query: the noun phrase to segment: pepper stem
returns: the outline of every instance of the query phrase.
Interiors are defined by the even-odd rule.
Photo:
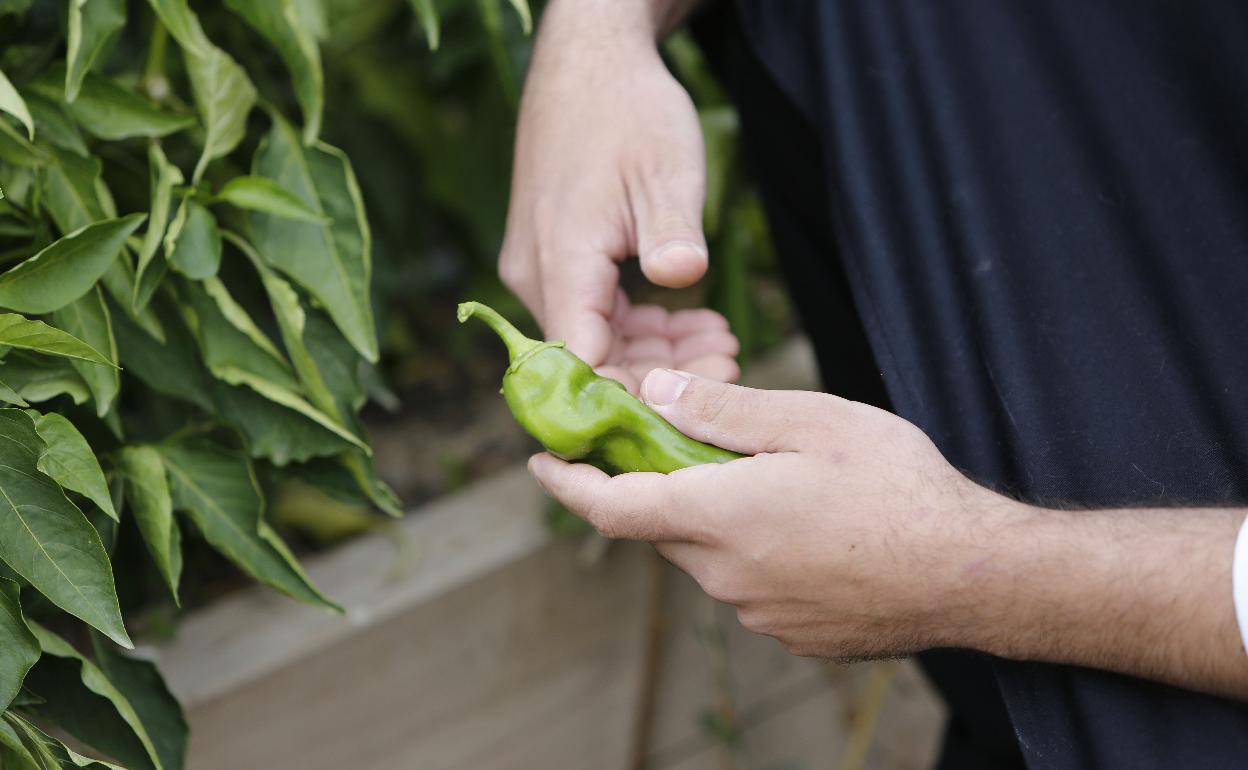
[[[491,308],[478,302],[471,301],[459,304],[457,310],[457,318],[462,323],[475,316],[480,318],[502,339],[508,350],[510,360],[514,362],[523,354],[543,344],[542,342],[526,337],[501,315]]]

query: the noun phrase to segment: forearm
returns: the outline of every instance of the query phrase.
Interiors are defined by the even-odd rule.
[[[701,0],[552,0],[544,11],[539,39],[554,37],[583,40],[592,43],[605,43],[622,40],[656,42],[669,34],[685,20]]]
[[[1242,646],[1231,595],[1231,568],[1235,538],[1246,513],[1244,509],[1155,509],[1088,511],[1058,511],[1027,506],[998,497],[995,534],[981,545],[981,560],[973,559],[966,579],[976,584],[970,594],[984,597],[966,625],[969,646],[1008,658],[1072,664],[1117,671],[1197,690],[1248,700],[1248,658]]]

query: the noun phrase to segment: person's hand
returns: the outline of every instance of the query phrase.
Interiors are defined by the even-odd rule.
[[[608,537],[651,540],[665,557],[690,574],[713,598],[736,605],[741,622],[749,629],[778,638],[792,653],[841,659],[893,655],[967,641],[957,634],[986,609],[974,588],[994,575],[990,544],[1019,514],[999,496],[973,483],[951,466],[917,427],[885,411],[825,394],[755,390],[657,369],[642,384],[643,399],[680,430],[697,439],[752,456],[727,463],[691,467],[670,474],[632,473],[611,477],[588,464],[569,464],[543,453],[532,457],[529,468],[546,490]]]
[[[639,0],[613,0],[609,3],[556,2],[548,6],[527,79],[519,118],[507,229],[499,264],[501,279],[528,305],[549,339],[558,339],[603,374],[620,380],[634,393],[641,378],[653,367],[676,367],[719,380],[736,380],[738,344],[722,315],[703,309],[671,313],[656,306],[632,306],[619,287],[618,261],[637,255],[646,278],[659,286],[682,287],[694,283],[706,272],[708,253],[701,226],[705,182],[704,151],[698,118],[689,96],[666,69],[655,47],[655,10]]]

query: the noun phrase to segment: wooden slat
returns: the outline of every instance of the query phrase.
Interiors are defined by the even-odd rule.
[[[191,710],[191,770],[295,768],[314,770],[406,768],[441,770],[531,768],[624,768],[636,698],[642,611],[648,588],[644,581],[647,547],[631,544],[614,548],[603,568],[587,571],[577,565],[574,544],[555,545],[315,653]]]

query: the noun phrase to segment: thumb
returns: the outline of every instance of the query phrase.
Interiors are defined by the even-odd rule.
[[[707,272],[708,252],[701,225],[702,217],[703,195],[701,183],[682,188],[671,182],[666,182],[664,190],[650,190],[638,201],[634,200],[638,245],[637,251],[642,271],[648,280],[657,285],[674,288],[689,286],[699,280]]]
[[[686,372],[664,369],[653,369],[641,384],[641,399],[680,431],[695,439],[743,454],[799,450],[802,435],[809,433],[802,428],[816,422],[820,405],[807,397],[819,395],[797,391],[769,391],[743,387],[701,378]]]

